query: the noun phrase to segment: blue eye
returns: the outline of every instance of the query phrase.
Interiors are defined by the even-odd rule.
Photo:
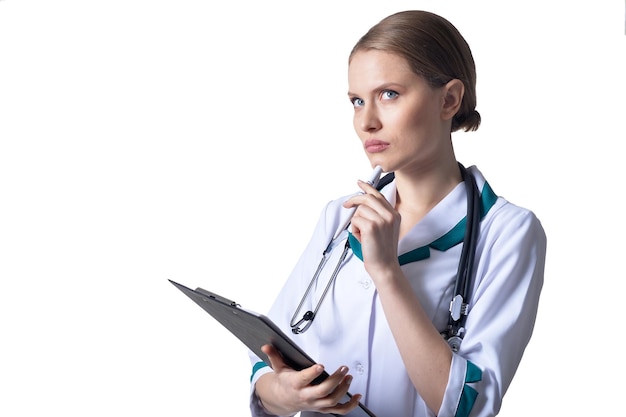
[[[382,99],[386,99],[387,100],[396,98],[399,94],[396,92],[392,90],[384,90],[382,93]]]
[[[351,101],[354,107],[362,107],[364,104],[364,100],[363,100],[359,98],[355,97],[356,98],[352,98]]]

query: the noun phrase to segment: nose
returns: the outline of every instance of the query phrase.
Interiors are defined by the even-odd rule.
[[[382,126],[378,112],[375,106],[367,105],[362,107],[361,111],[355,114],[355,128],[357,128],[364,132],[373,132],[379,130]]]

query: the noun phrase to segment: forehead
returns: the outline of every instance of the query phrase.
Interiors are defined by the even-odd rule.
[[[357,51],[351,58],[348,68],[348,79],[351,91],[354,88],[370,88],[374,86],[391,83],[397,83],[402,84],[408,81],[413,81],[417,76],[411,69],[406,59],[398,54],[371,49]]]

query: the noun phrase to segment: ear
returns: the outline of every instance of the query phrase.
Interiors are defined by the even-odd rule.
[[[443,120],[449,120],[453,118],[459,110],[461,105],[464,94],[464,84],[458,79],[453,79],[443,86],[443,102],[441,115]]]

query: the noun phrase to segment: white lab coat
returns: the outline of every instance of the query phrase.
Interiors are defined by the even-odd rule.
[[[533,330],[544,273],[546,238],[541,224],[532,212],[514,205],[499,197],[482,221],[477,251],[476,269],[466,326],[467,332],[458,353],[453,354],[450,374],[441,409],[434,412],[429,409],[411,383],[386,320],[374,285],[364,268],[362,261],[350,252],[334,284],[329,291],[310,329],[301,335],[292,335],[289,323],[317,267],[323,249],[348,215],[341,205],[345,197],[330,202],[323,211],[310,241],[268,314],[307,353],[332,373],[341,365],[347,365],[353,378],[349,392],[363,394],[361,402],[379,417],[467,416],[478,417],[494,416],[499,411],[502,399],[514,375]],[[440,332],[446,328],[462,243],[445,251],[431,250],[429,258],[403,265],[403,269],[426,312]],[[466,214],[466,187],[461,183],[438,204],[398,243],[398,255],[432,242],[450,231]],[[318,281],[313,295],[305,302],[301,314],[315,307],[341,252],[341,244],[334,251]],[[261,375],[272,370],[268,366],[256,370],[251,379],[251,412],[254,417],[266,416],[254,394],[254,384]],[[395,183],[391,182],[381,191],[391,204],[395,204]],[[483,372],[479,381],[465,382],[472,364]],[[486,180],[475,166],[469,169],[476,179],[480,191]],[[461,404],[472,391],[477,394],[469,409]],[[258,357],[250,353],[252,364],[259,362]],[[303,412],[302,417],[315,416],[319,414]]]

